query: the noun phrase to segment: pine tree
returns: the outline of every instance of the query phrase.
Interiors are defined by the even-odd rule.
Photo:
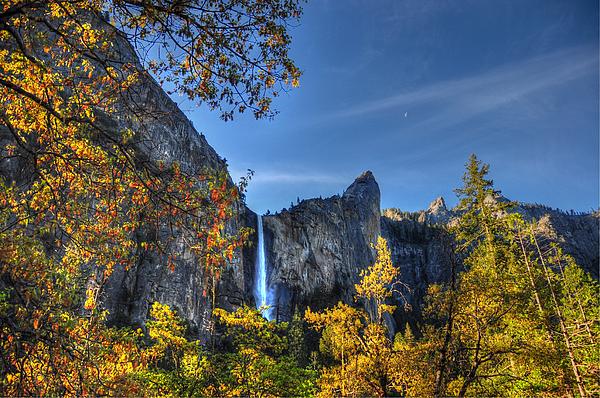
[[[290,358],[294,361],[297,366],[306,366],[308,362],[308,354],[306,348],[304,325],[303,317],[297,307],[296,308],[288,329],[288,350]]]
[[[431,343],[439,355],[434,391],[435,396],[452,395],[574,395],[587,396],[598,392],[598,356],[597,351],[598,331],[598,286],[591,278],[555,245],[545,246],[539,241],[534,224],[525,222],[519,214],[510,212],[512,203],[503,199],[487,177],[489,167],[471,155],[463,181],[465,186],[457,190],[461,215],[451,229],[456,239],[457,252],[463,259],[464,271],[444,287],[434,286],[430,289],[428,315],[434,322],[434,327],[426,330],[424,339]]]
[[[462,214],[452,229],[457,245],[458,254],[463,257],[465,270],[452,283],[454,287],[436,290],[430,299],[437,307],[447,310],[446,314],[440,314],[445,320],[445,327],[435,329],[432,338],[440,348],[440,360],[437,371],[435,391],[436,395],[456,394],[462,396],[472,393],[498,395],[503,387],[514,375],[507,373],[505,365],[511,356],[519,353],[524,345],[524,336],[520,335],[517,329],[526,307],[527,288],[520,276],[519,265],[510,238],[507,212],[513,204],[502,199],[493,186],[493,181],[487,178],[489,167],[472,155],[467,165],[462,188],[456,190],[460,199],[458,207]]]
[[[559,249],[555,248],[554,262],[557,266],[561,284],[559,292],[561,299],[560,304],[566,328],[569,333],[573,348],[573,355],[579,368],[580,378],[585,394],[592,396],[600,395],[600,352],[599,348],[600,336],[600,312],[598,304],[600,287],[598,283],[569,257],[564,255]]]

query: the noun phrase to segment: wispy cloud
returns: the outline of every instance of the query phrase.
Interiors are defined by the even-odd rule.
[[[264,171],[257,170],[251,180],[251,185],[266,184],[299,184],[303,183],[324,184],[338,184],[348,182],[348,177],[338,175],[323,173],[315,173],[293,172],[272,170]],[[231,173],[234,177],[245,175],[245,172],[241,172],[237,170],[232,170]]]
[[[338,63],[329,65],[324,68],[325,72],[335,75],[339,78],[340,74],[344,78],[348,79],[366,69],[379,57],[383,56],[383,51],[376,49],[371,46],[367,46],[352,62]]]
[[[591,73],[597,73],[598,61],[596,49],[588,47],[579,47],[558,51],[521,62],[500,67],[475,76],[438,82],[409,91],[401,92],[396,95],[363,103],[345,110],[332,114],[333,119],[357,117],[385,111],[396,110],[404,114],[405,109],[427,105],[435,106],[437,111],[427,118],[413,121],[433,127],[441,127],[458,123],[522,99],[542,90],[565,84]]]

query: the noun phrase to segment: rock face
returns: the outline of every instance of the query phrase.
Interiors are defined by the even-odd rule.
[[[558,243],[563,250],[574,258],[576,263],[597,279],[599,275],[600,255],[599,247],[600,235],[600,212],[586,213],[569,213],[539,205],[519,204],[515,210],[529,220],[537,220],[536,232],[545,241]]]
[[[289,319],[295,306],[317,308],[323,308],[333,305],[340,300],[347,302],[352,300],[354,285],[358,280],[360,271],[371,265],[375,257],[371,245],[380,233],[380,193],[379,188],[371,172],[367,171],[356,179],[347,189],[342,196],[334,196],[330,198],[305,200],[296,206],[279,214],[263,217],[267,255],[269,265],[268,282],[274,292],[275,315],[280,319]]]
[[[191,254],[183,243],[181,237],[177,242],[175,266],[173,272],[168,268],[166,259],[152,253],[144,252],[139,254],[139,259],[136,265],[128,270],[120,268],[115,269],[107,284],[100,304],[109,311],[108,323],[116,325],[130,325],[143,327],[148,317],[149,310],[153,302],[157,301],[170,306],[189,324],[191,336],[204,340],[208,338],[211,330],[210,322],[212,307],[210,293],[207,289],[207,276],[201,261]],[[253,305],[252,296],[255,251],[254,247],[249,246],[237,252],[233,260],[222,273],[217,290],[216,307],[232,310],[243,304]],[[242,205],[238,219],[229,227],[256,226],[256,215]],[[139,241],[146,240],[143,232],[138,232]]]
[[[189,323],[192,334],[199,338],[205,338],[210,329],[209,323],[211,311],[210,294],[205,294],[207,276],[201,263],[184,245],[185,236],[180,235],[174,243],[173,251],[177,255],[173,272],[166,266],[167,258],[139,249],[137,264],[127,270],[117,267],[111,276],[100,299],[100,305],[109,311],[108,323],[118,325],[143,326],[148,316],[149,308],[155,300],[171,306]],[[161,161],[169,164],[176,161],[184,173],[198,175],[208,170],[227,171],[226,163],[194,128],[192,124],[152,77],[142,72],[141,78],[127,94],[122,96],[115,112],[110,115],[99,113],[97,124],[108,132],[117,132],[130,127],[135,133],[133,143],[138,164]],[[254,249],[249,247],[239,251],[222,276],[218,290],[217,305],[222,308],[231,309],[245,302],[252,289]],[[124,36],[100,19],[93,19],[92,23],[105,28],[112,41],[114,52],[111,56],[119,66],[123,62],[134,64],[141,70],[141,65],[133,48]],[[9,161],[0,161],[0,175],[21,185],[31,184],[32,166],[25,161]],[[234,205],[237,215],[228,227],[232,232],[243,226],[256,226],[256,215],[238,201]],[[152,240],[153,231],[148,227],[135,232],[135,239],[140,242]],[[3,147],[14,139],[7,129],[0,125],[0,144]]]
[[[451,212],[447,208],[443,197],[438,197],[433,201],[429,204],[428,208],[424,212],[420,212],[419,217],[419,222],[423,223],[434,224],[445,224],[450,220],[452,216]]]
[[[191,254],[184,244],[185,236],[179,236],[174,251],[177,255],[173,272],[168,269],[166,259],[154,254],[140,251],[138,265],[128,270],[118,269],[111,276],[102,299],[102,305],[109,310],[109,323],[120,325],[144,326],[150,307],[155,301],[170,305],[188,322],[192,336],[206,338],[210,330],[211,306],[210,295],[207,291],[207,276],[200,261]],[[135,103],[144,104],[145,110],[141,118],[136,118],[134,128],[139,137],[138,153],[150,160],[162,160],[168,163],[176,161],[184,172],[197,175],[207,169],[226,170],[227,166],[202,135],[195,130],[191,123],[155,81],[149,77],[139,84]],[[252,289],[254,250],[248,248],[239,251],[220,279],[216,303],[218,307],[230,310],[246,302]],[[239,202],[234,205],[237,216],[228,227],[232,231],[244,226],[255,227],[256,215]],[[139,241],[147,240],[145,235],[152,231],[137,231]],[[128,123],[127,119],[115,121],[120,124]]]
[[[402,296],[396,295],[398,303],[410,304],[406,310],[403,305],[399,305],[394,315],[396,324],[418,320],[425,295],[430,284],[441,283],[449,280],[451,271],[451,255],[449,242],[440,228],[436,225],[440,220],[437,215],[430,212],[431,207],[426,211],[415,213],[402,213],[395,209],[384,210],[381,219],[381,228],[382,236],[387,240],[390,250],[393,264],[400,269],[400,280],[406,286],[401,289]],[[426,221],[435,219],[435,223]]]

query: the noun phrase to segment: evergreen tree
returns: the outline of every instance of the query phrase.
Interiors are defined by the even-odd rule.
[[[429,304],[426,316],[433,320],[435,326],[425,330],[425,338],[439,355],[434,395],[556,395],[560,396],[577,394],[584,396],[597,392],[598,368],[597,364],[598,314],[595,304],[598,299],[598,287],[585,272],[555,246],[543,247],[536,236],[534,224],[525,222],[519,214],[509,212],[514,204],[503,199],[487,177],[489,166],[481,163],[473,154],[468,162],[463,187],[457,190],[460,199],[458,207],[462,213],[451,229],[456,239],[457,250],[463,259],[464,271],[450,282],[450,286],[434,286],[430,289]]]
[[[554,261],[559,271],[558,275],[561,281],[559,293],[561,298],[560,305],[569,337],[573,347],[573,356],[577,364],[584,393],[591,396],[596,396],[600,394],[600,349],[599,345],[600,339],[600,328],[599,291],[600,287],[598,283],[569,257],[562,254],[561,250],[556,248]]]
[[[306,366],[308,363],[308,355],[306,347],[304,324],[304,319],[297,307],[296,308],[288,329],[289,353],[290,358],[293,359],[298,366]]]
[[[500,395],[507,384],[519,376],[506,366],[512,356],[519,355],[525,345],[525,337],[519,330],[527,312],[527,286],[523,282],[518,261],[510,235],[507,210],[514,204],[502,199],[493,186],[493,181],[487,178],[489,167],[472,155],[467,164],[462,188],[455,190],[460,198],[458,209],[462,213],[452,229],[457,245],[458,254],[462,257],[465,269],[456,279],[455,286],[450,289],[432,289],[430,301],[434,306],[432,312],[437,308],[445,309],[446,313],[438,314],[445,319],[444,327],[435,328],[431,337],[441,353],[437,371],[435,395],[455,394],[462,396],[470,394]]]

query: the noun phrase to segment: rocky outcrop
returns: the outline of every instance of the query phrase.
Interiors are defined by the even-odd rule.
[[[427,210],[420,212],[418,221],[422,223],[433,224],[443,224],[448,223],[452,216],[452,213],[447,209],[445,201],[443,197],[439,197],[432,201],[428,206]]]
[[[536,220],[536,232],[542,240],[542,244],[553,242],[558,243],[565,253],[570,255],[575,259],[576,263],[597,279],[599,275],[600,257],[599,245],[600,237],[600,212],[582,213],[566,212],[540,205],[519,204],[515,210],[529,220]]]
[[[451,252],[447,234],[438,226],[439,218],[428,210],[415,213],[402,213],[395,209],[388,209],[383,211],[381,219],[381,228],[382,236],[387,240],[390,250],[393,264],[399,268],[402,285],[399,289],[401,294],[396,294],[398,308],[394,315],[396,323],[412,322],[418,320],[420,312],[428,288],[431,284],[449,281],[451,269]],[[435,223],[422,220],[435,220]]]
[[[321,309],[333,305],[339,301],[351,302],[354,290],[354,285],[358,280],[360,271],[371,265],[374,259],[372,245],[380,233],[380,193],[378,185],[371,172],[367,171],[356,179],[347,189],[342,196],[334,196],[330,198],[305,200],[290,209],[277,214],[263,217],[267,255],[269,265],[268,282],[274,292],[275,315],[280,319],[289,319],[295,306]]]

